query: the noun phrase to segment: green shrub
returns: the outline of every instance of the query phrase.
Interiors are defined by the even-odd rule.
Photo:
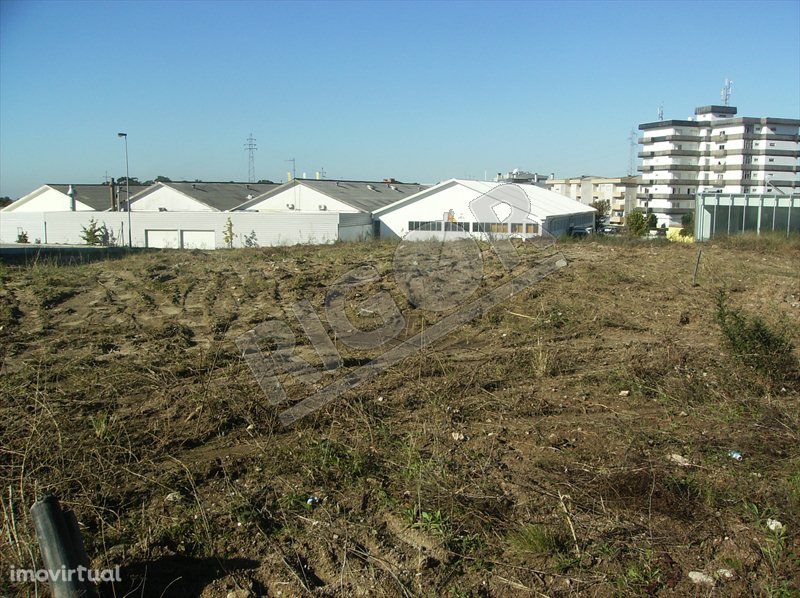
[[[629,234],[633,236],[642,236],[646,234],[648,229],[648,223],[643,212],[637,209],[627,216],[626,223]]]
[[[716,297],[716,319],[722,330],[735,357],[768,377],[773,381],[779,383],[796,377],[798,372],[798,364],[793,345],[783,332],[774,330],[760,317],[747,315],[738,310],[729,307],[727,294],[721,289]]]

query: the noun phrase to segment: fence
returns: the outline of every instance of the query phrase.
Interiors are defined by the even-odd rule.
[[[696,202],[695,227],[695,239],[701,241],[715,236],[736,234],[744,232],[754,232],[759,235],[763,232],[783,233],[787,235],[800,232],[800,195],[785,196],[761,194],[704,194],[698,196]]]
[[[340,213],[191,212],[130,212],[133,247],[160,247],[213,249],[227,246],[226,232],[230,226],[232,247],[286,245],[305,243],[323,244],[336,241],[340,235]],[[110,245],[128,245],[128,212],[30,212],[26,213],[0,212],[0,243],[15,243],[20,232],[25,232],[30,243],[83,245],[82,230],[93,220],[100,226],[105,226]],[[369,226],[354,219],[343,231],[354,234]]]

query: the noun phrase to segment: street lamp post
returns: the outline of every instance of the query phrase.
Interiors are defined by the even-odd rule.
[[[124,138],[125,154],[126,176],[126,209],[128,213],[128,227],[129,247],[132,248],[132,239],[131,216],[130,194],[129,189],[129,179],[130,181],[129,173],[128,154],[127,137],[127,133],[122,132],[118,133],[118,138]]]

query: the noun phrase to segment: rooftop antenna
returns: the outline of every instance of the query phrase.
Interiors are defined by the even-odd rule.
[[[325,167],[320,167],[320,171],[319,171],[321,179],[325,179],[326,177],[326,172],[324,168]]]
[[[724,106],[729,106],[729,102],[732,91],[732,87],[733,81],[726,77],[720,96]]]
[[[248,183],[255,183],[255,173],[254,156],[254,152],[257,148],[256,144],[256,140],[253,136],[252,131],[249,136],[246,140],[244,147],[248,152],[249,163],[248,164]]]
[[[628,176],[634,176],[636,168],[636,151],[638,143],[638,136],[637,132],[635,128],[631,128],[628,136],[629,148],[629,153]]]
[[[658,115],[658,119],[659,121],[663,121],[663,103],[659,105],[657,113]]]
[[[293,166],[292,167],[292,180],[296,179],[296,159],[292,158],[290,159],[285,160],[285,162],[291,162]]]

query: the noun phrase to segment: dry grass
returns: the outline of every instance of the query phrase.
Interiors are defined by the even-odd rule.
[[[236,351],[235,338],[256,324],[284,316],[295,300],[308,299],[320,314],[326,286],[353,267],[369,263],[384,276],[361,293],[389,290],[406,316],[404,335],[411,336],[442,316],[415,310],[401,295],[390,272],[393,244],[369,244],[203,252],[164,252],[86,264],[0,266],[0,495],[0,562],[28,568],[39,559],[27,509],[39,492],[54,491],[77,512],[94,566],[123,564],[124,583],[106,594],[167,595],[222,595],[234,588],[250,588],[255,594],[396,595],[694,593],[687,571],[735,570],[736,580],[718,582],[721,594],[789,595],[799,590],[798,535],[800,528],[800,395],[794,379],[777,386],[733,355],[715,320],[715,296],[725,288],[730,307],[761,319],[797,347],[800,342],[800,247],[793,243],[730,240],[705,245],[697,287],[691,285],[696,246],[664,243],[582,242],[561,246],[571,265],[292,427],[284,430]],[[493,288],[507,279],[494,255],[487,257],[484,286]],[[354,369],[377,353],[341,348],[347,369]],[[0,594],[33,594],[34,587],[11,586],[3,573]],[[528,244],[521,248],[527,265],[536,262],[542,251]],[[782,534],[768,530],[770,517],[785,524]],[[315,361],[310,345],[298,343],[303,358]],[[678,453],[692,463],[682,468],[668,459]],[[302,397],[300,384],[288,383],[290,396]],[[727,455],[733,448],[745,456],[740,463]]]

